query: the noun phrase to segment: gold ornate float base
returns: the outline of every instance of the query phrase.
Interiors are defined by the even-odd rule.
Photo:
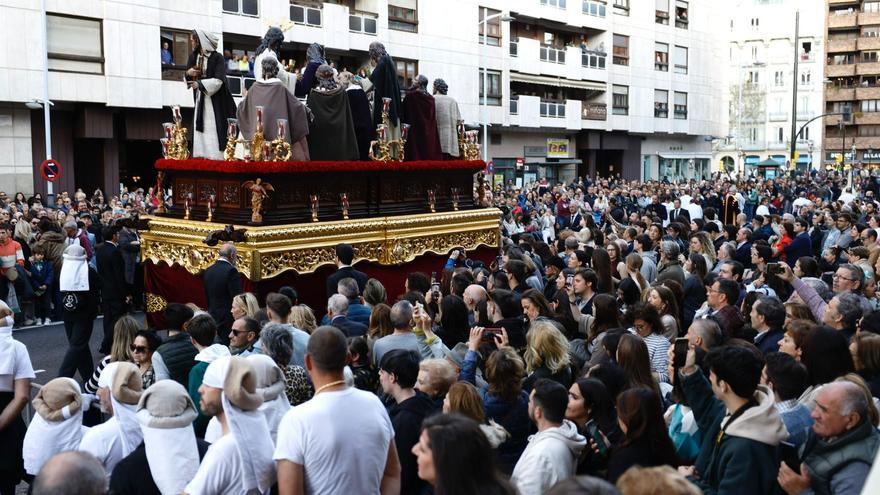
[[[470,250],[481,246],[498,247],[500,240],[500,211],[494,208],[328,222],[265,227],[239,226],[234,228],[247,230],[247,241],[236,243],[239,256],[238,269],[253,282],[274,278],[289,269],[303,275],[313,272],[321,266],[335,264],[335,246],[342,241],[351,244],[355,251],[355,261],[370,261],[385,265],[396,265],[408,262],[425,253],[445,254],[457,246]],[[169,265],[180,265],[193,274],[201,273],[216,261],[220,245],[209,247],[202,242],[210,233],[223,228],[222,224],[160,217],[149,217],[149,231],[142,234],[142,251],[144,258],[156,263],[163,262]]]

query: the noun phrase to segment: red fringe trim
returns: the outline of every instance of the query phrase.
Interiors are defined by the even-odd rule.
[[[295,173],[362,172],[428,171],[447,170],[467,170],[475,172],[486,168],[486,164],[482,160],[468,161],[459,160],[439,161],[384,162],[372,161],[312,161],[290,162],[260,162],[224,161],[201,159],[175,160],[168,159],[160,159],[155,162],[156,170],[181,171],[199,171],[234,174],[249,173]]]

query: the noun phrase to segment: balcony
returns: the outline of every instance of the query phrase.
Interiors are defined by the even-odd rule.
[[[799,57],[800,64],[801,63],[809,63],[814,62],[816,58],[814,53],[801,53]]]
[[[858,14],[858,21],[859,25],[875,25],[880,24],[880,12],[863,12]]]
[[[858,0],[828,0],[829,6],[858,6],[861,2]]]
[[[859,100],[876,99],[880,99],[880,86],[873,87],[857,87],[855,90],[855,99]]]
[[[518,57],[518,42],[512,40],[509,44],[509,53],[510,57],[514,58]]]
[[[841,138],[825,138],[824,143],[824,148],[827,150],[840,150],[843,146],[848,152],[854,143],[858,149],[865,149],[869,148],[876,149],[880,149],[880,137],[857,137],[853,138],[848,135],[847,134],[845,146]]]
[[[855,112],[853,115],[854,122],[858,125],[873,124],[880,124],[880,112]]]
[[[825,91],[825,97],[826,101],[853,101],[856,97],[856,91],[854,88],[834,87],[827,87]]]
[[[592,51],[582,51],[581,60],[581,67],[586,68],[605,70],[607,61],[607,53]]]
[[[545,101],[540,101],[539,114],[541,117],[554,118],[560,118],[564,119],[566,115],[566,104],[564,103]]]
[[[806,121],[816,116],[816,115],[813,111],[799,109],[796,114],[796,120],[800,122]]]
[[[857,63],[856,74],[861,75],[880,75],[880,62],[862,62],[858,64]]]
[[[857,26],[858,16],[855,12],[849,14],[835,15],[828,15],[828,29],[849,28],[854,28]]]
[[[825,71],[828,78],[839,77],[845,77],[854,76],[856,71],[856,64],[842,64],[840,65],[826,65]]]
[[[783,141],[771,141],[767,143],[767,149],[770,150],[784,150],[788,148],[787,142]]]
[[[856,39],[841,39],[837,40],[829,40],[826,44],[828,53],[851,52],[856,51],[857,41]]]
[[[373,14],[356,12],[349,15],[349,31],[353,33],[359,33],[376,36],[377,32],[377,16]]]
[[[768,120],[772,122],[778,122],[782,121],[783,122],[788,120],[788,111],[782,111],[780,112],[769,112],[768,116]]]
[[[838,126],[841,119],[842,119],[842,115],[831,115],[823,117],[823,125],[827,127]]]
[[[564,65],[566,62],[566,50],[563,48],[560,49],[544,45],[541,45],[539,53],[539,59],[543,62],[555,63]]]
[[[857,50],[880,50],[880,37],[873,36],[871,37],[862,37],[857,39]]]
[[[525,38],[520,38],[515,44],[516,56],[509,58],[509,67],[511,71],[520,72],[526,74],[552,76],[581,82],[588,81],[606,82],[608,77],[606,68],[610,62],[607,55],[592,51],[583,52],[579,46],[571,46],[563,48],[556,48],[543,45],[537,40]]]

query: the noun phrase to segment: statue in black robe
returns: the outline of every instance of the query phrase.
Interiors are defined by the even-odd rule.
[[[340,85],[346,90],[352,115],[358,146],[360,160],[366,161],[370,160],[369,155],[370,142],[374,139],[375,133],[375,128],[372,123],[371,108],[366,94],[363,89],[359,80],[355,78],[350,72],[344,71],[337,76]]]
[[[323,46],[317,43],[314,43],[307,48],[307,58],[308,62],[302,74],[302,78],[296,82],[295,91],[295,96],[302,98],[307,96],[316,83],[315,73],[320,66],[326,64],[326,61]]]
[[[350,108],[347,93],[335,80],[333,69],[327,65],[321,65],[316,72],[317,86],[310,92],[307,101],[308,108],[312,111],[313,119],[310,125],[308,141],[310,158],[314,161],[336,161],[357,160],[359,156],[359,151]]]
[[[391,98],[389,113],[391,128],[399,128],[400,89],[397,77],[396,63],[386,51],[384,45],[379,42],[372,42],[369,47],[370,63],[374,67],[369,79],[374,93],[373,100],[373,127],[382,123],[383,97]]]
[[[191,35],[191,43],[194,49],[189,58],[187,66],[187,75],[190,79],[187,84],[194,90],[195,106],[195,124],[193,132],[193,157],[199,157],[219,160],[223,160],[227,137],[227,118],[235,118],[236,106],[228,87],[226,76],[226,64],[222,55],[217,52],[218,40],[216,35],[197,28]]]
[[[405,148],[405,161],[432,160],[443,160],[443,155],[437,125],[435,103],[434,97],[427,92],[428,79],[424,75],[419,75],[413,80],[413,84],[407,92],[402,105],[401,119],[403,123],[409,124],[410,128]]]

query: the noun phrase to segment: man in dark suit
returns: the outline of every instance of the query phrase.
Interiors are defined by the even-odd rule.
[[[340,294],[334,294],[329,298],[327,307],[328,317],[330,320],[330,325],[340,329],[347,337],[351,337],[364,336],[367,331],[367,326],[361,323],[356,322],[347,318],[347,313],[349,305],[348,298]]]
[[[237,259],[237,251],[232,242],[227,242],[220,248],[218,261],[206,270],[203,276],[203,281],[208,308],[208,312],[217,325],[217,336],[224,344],[228,344],[228,338],[233,320],[230,310],[233,298],[242,292],[242,286],[239,272],[235,266]]]
[[[653,201],[646,208],[646,214],[650,216],[654,216],[658,217],[661,221],[665,221],[668,218],[666,206],[660,203],[658,195],[653,195],[651,199]]]
[[[351,266],[354,256],[354,252],[351,244],[341,243],[335,247],[337,271],[326,279],[326,292],[328,298],[337,292],[337,286],[339,281],[349,277],[354,278],[357,283],[359,293],[362,294],[367,281],[370,278],[366,274],[355,269]]]
[[[102,308],[103,316],[103,337],[99,351],[103,354],[109,354],[113,343],[113,332],[116,321],[127,312],[127,307],[131,300],[125,278],[125,266],[123,257],[118,245],[118,237],[119,227],[104,227],[101,233],[105,241],[96,248],[96,267],[101,280]]]
[[[736,250],[734,259],[742,264],[744,268],[752,268],[751,255],[751,250],[752,246],[751,239],[751,232],[746,228],[740,228],[737,232],[735,241],[736,243]]]
[[[574,201],[569,206],[569,214],[564,216],[558,216],[558,222],[561,230],[568,229],[576,232],[581,230],[581,225],[582,217],[578,212],[578,206]]]
[[[690,222],[690,212],[686,208],[682,208],[680,199],[674,199],[673,204],[673,209],[671,210],[669,218],[671,222],[677,221],[680,216],[686,217],[688,225]]]
[[[808,232],[809,226],[804,218],[797,218],[793,224],[795,237],[790,244],[786,246],[783,250],[786,256],[786,263],[793,269],[799,257],[811,256],[811,240]]]

